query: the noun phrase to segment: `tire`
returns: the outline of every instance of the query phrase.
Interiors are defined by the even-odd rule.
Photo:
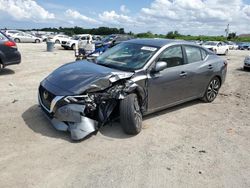
[[[221,82],[219,78],[217,77],[215,77],[211,79],[206,89],[206,91],[203,97],[202,98],[203,101],[209,103],[213,101],[214,101],[218,94],[219,90],[221,86]]]
[[[131,135],[135,135],[139,133],[141,131],[142,127],[142,115],[140,109],[139,102],[138,104],[138,99],[136,94],[130,94],[124,99],[120,102],[120,120],[123,131],[127,134]]]
[[[16,38],[13,40],[17,43],[20,43],[20,39]]]
[[[40,41],[41,40],[37,39],[36,38],[35,43],[40,43]]]
[[[76,46],[75,48],[75,44],[72,44],[71,49],[74,50],[75,50]]]
[[[55,44],[60,44],[60,42],[61,41],[57,40],[56,39]]]

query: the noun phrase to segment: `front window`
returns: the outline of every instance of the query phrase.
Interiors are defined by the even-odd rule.
[[[146,45],[129,43],[122,43],[110,49],[97,58],[97,60],[96,60],[98,64],[112,68],[128,71],[133,71],[142,68],[148,61],[156,52],[159,49],[156,47],[154,47]]]
[[[163,51],[161,55],[159,56],[158,61],[162,61],[167,63],[167,68],[183,65],[184,63],[184,59],[182,50],[181,46],[173,46],[168,48],[164,51]]]

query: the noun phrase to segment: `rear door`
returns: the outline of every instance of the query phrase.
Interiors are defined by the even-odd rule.
[[[203,49],[199,47],[190,45],[185,45],[184,47],[184,51],[186,56],[187,62],[186,60],[185,70],[191,77],[189,84],[186,91],[184,92],[186,93],[188,98],[199,97],[203,94],[204,90],[206,87],[209,80],[213,74],[213,71],[214,67],[213,63],[208,60],[208,53]]]

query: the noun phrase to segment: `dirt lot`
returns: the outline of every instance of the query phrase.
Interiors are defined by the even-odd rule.
[[[102,128],[98,134],[84,141],[75,143],[71,142],[68,134],[56,131],[50,124],[37,105],[37,89],[40,81],[53,70],[60,65],[75,60],[73,51],[56,50],[52,53],[45,51],[45,44],[19,44],[19,49],[22,54],[22,64],[9,67],[0,73],[0,86],[1,90],[0,105],[0,136],[1,140],[0,159],[0,187],[118,187],[246,187],[250,187],[250,77],[250,73],[241,70],[244,57],[250,52],[244,51],[232,51],[227,57],[229,61],[228,73],[226,82],[223,86],[217,99],[212,104],[206,104],[199,101],[190,102],[146,117],[143,122],[143,129],[140,135],[132,137],[125,135],[118,124]]]

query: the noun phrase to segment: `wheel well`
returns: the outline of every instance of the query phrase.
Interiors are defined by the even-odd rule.
[[[221,76],[217,75],[214,77],[217,77],[219,80],[221,85],[222,81]]]

